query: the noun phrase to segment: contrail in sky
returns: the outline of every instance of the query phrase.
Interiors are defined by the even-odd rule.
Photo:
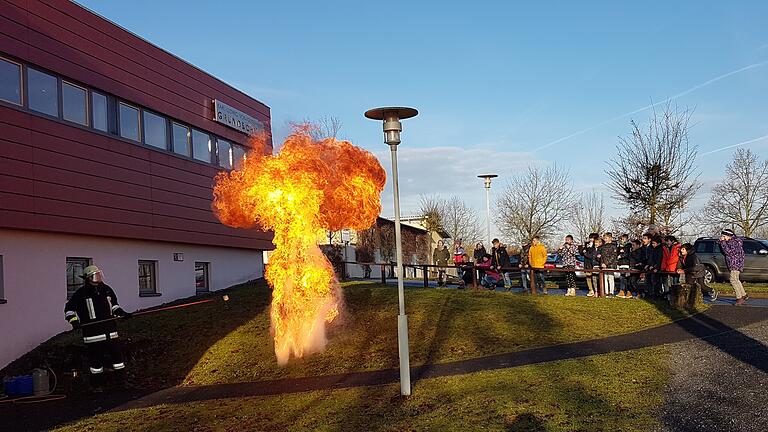
[[[708,155],[733,148],[759,141],[764,139],[768,139],[768,135],[764,135],[759,137],[738,143],[713,150],[700,154],[700,156],[704,156]]]
[[[533,151],[539,151],[566,140],[598,128],[604,125],[620,119],[649,109],[661,104],[663,104],[686,95],[699,89],[736,74],[752,69],[763,66],[768,64],[768,60],[745,66],[736,70],[724,74],[711,79],[670,97],[662,101],[648,105],[601,122],[595,125],[555,140],[537,148]]]

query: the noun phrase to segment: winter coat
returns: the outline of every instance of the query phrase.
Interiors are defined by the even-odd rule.
[[[433,261],[436,265],[441,266],[446,266],[450,257],[450,253],[445,245],[441,251],[441,249],[435,248],[433,252]]]
[[[598,251],[600,258],[600,265],[606,267],[604,268],[613,269],[617,268],[618,262],[618,258],[617,247],[616,243],[610,242],[611,243],[606,243],[599,247]]]
[[[453,258],[455,264],[461,264],[463,255],[465,254],[465,249],[461,246],[457,246],[459,247],[454,247],[454,254]]]
[[[559,251],[562,257],[562,265],[570,267],[575,267],[577,262],[576,256],[578,253],[578,247],[574,244],[564,244]]]
[[[677,271],[680,255],[680,251],[681,245],[678,243],[674,243],[670,248],[662,246],[663,250],[662,267],[663,271],[669,272],[673,272]]]
[[[492,265],[497,268],[508,267],[510,266],[510,259],[509,255],[505,246],[501,246],[497,248],[496,247],[492,248]]]
[[[635,250],[631,250],[629,257],[629,265],[631,269],[641,270],[645,267],[646,263],[646,254],[644,249],[645,248],[641,247]]]
[[[530,244],[527,244],[522,246],[519,261],[519,267],[521,268],[525,268],[529,266],[530,265],[529,258]]]
[[[647,264],[651,270],[663,271],[662,267],[663,255],[663,247],[660,245],[656,247],[649,247]]]
[[[631,265],[632,243],[628,242],[627,244],[619,245],[618,250],[618,262],[619,266],[629,266]]]
[[[681,264],[686,276],[686,282],[690,279],[696,279],[705,277],[705,267],[700,261],[698,257],[695,253],[691,252],[686,255],[682,260]]]
[[[734,235],[730,240],[717,240],[725,257],[727,266],[730,271],[736,271],[743,272],[745,255],[743,247],[743,239]]]
[[[483,247],[479,249],[474,249],[473,253],[473,257],[475,262],[479,262],[485,255],[487,255],[486,249]]]
[[[529,260],[531,267],[536,268],[544,268],[547,258],[547,252],[546,247],[542,244],[538,244],[536,245],[531,245],[529,252]]]
[[[492,265],[491,260],[483,260],[476,263],[475,266],[478,269],[484,272],[485,275],[490,277],[496,281],[497,281],[501,278],[500,273],[495,270],[496,269],[491,269]]]
[[[598,256],[597,249],[593,243],[588,243],[579,249],[581,253],[585,258],[584,265],[585,269],[591,269],[599,265],[597,254]]]

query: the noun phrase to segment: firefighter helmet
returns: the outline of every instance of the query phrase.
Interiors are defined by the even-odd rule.
[[[100,273],[101,273],[101,270],[95,265],[90,265],[85,268],[83,272],[84,277],[89,277],[95,274]]]

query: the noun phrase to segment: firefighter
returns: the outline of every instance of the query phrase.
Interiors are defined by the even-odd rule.
[[[120,348],[116,340],[118,336],[117,327],[114,317],[128,318],[132,315],[122,309],[112,288],[104,283],[102,271],[94,264],[85,268],[83,276],[84,284],[74,293],[65,306],[65,319],[72,325],[73,329],[81,328],[83,339],[86,349],[91,377],[91,385],[94,392],[98,393],[103,391],[104,376],[105,366],[118,373],[122,377],[125,365]]]

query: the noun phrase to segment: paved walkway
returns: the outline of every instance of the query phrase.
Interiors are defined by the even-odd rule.
[[[520,366],[628,350],[698,339],[740,361],[748,363],[764,372],[768,372],[768,348],[762,343],[752,343],[753,353],[746,357],[741,350],[732,350],[727,342],[734,337],[746,337],[737,329],[768,319],[768,308],[720,306],[715,305],[706,312],[668,324],[633,333],[586,341],[570,343],[453,362],[412,367],[412,380],[465,374],[475,372]],[[190,387],[176,387],[164,390],[120,406],[117,410],[148,407],[160,404],[182,403],[226,398],[274,395],[308,391],[380,385],[398,382],[399,374],[397,368],[324,376]]]

